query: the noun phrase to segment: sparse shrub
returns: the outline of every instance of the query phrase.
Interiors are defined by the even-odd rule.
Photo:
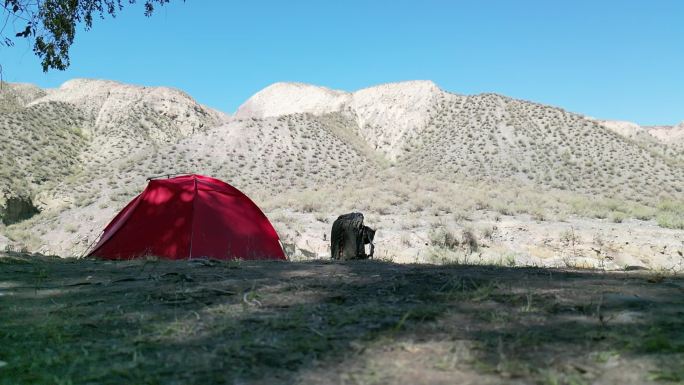
[[[579,240],[573,229],[569,229],[564,231],[560,234],[560,240],[563,245],[567,247],[568,246],[574,246],[578,241]]]
[[[481,201],[477,201],[475,207],[476,210],[487,210],[491,208],[491,206],[488,202],[480,200]],[[502,214],[507,215],[507,214],[502,213]]]
[[[307,194],[302,196],[301,205],[301,211],[307,213],[311,213],[319,211],[322,209],[322,203],[319,197],[315,196],[311,194]]]
[[[659,203],[657,207],[660,212],[656,215],[656,220],[659,226],[666,228],[677,229],[684,229],[684,202],[666,200]]]
[[[534,210],[532,213],[532,217],[535,221],[540,222],[542,222],[546,220],[546,217],[544,213],[540,210]]]
[[[492,240],[495,232],[496,228],[491,226],[487,226],[482,229],[482,234],[483,238],[490,240]]]
[[[503,204],[505,205],[497,205],[497,208],[496,206],[495,210],[502,215],[510,216],[515,214],[514,213],[513,210],[507,205]]]
[[[431,245],[438,247],[452,250],[456,249],[459,245],[459,241],[454,232],[449,229],[443,228],[445,227],[441,227],[430,231],[430,233],[428,234]]]
[[[453,216],[456,222],[469,221],[470,221],[469,213],[463,210],[458,210],[454,212]]]
[[[621,223],[625,220],[627,216],[626,214],[622,212],[616,211],[617,212],[613,212],[610,217],[610,220],[615,223]]]
[[[606,210],[601,209],[593,213],[593,217],[597,219],[604,219],[608,217],[608,211]]]
[[[644,221],[654,218],[655,214],[655,210],[649,207],[643,206],[639,206],[632,209],[631,213],[636,219]]]
[[[660,211],[662,211],[684,213],[684,201],[680,202],[671,200],[664,200],[660,202],[659,203],[657,207]]]
[[[669,212],[661,213],[656,217],[657,224],[661,227],[673,229],[684,230],[684,216]]]
[[[315,213],[315,215],[314,216],[317,221],[325,223],[329,221],[328,220],[326,216],[324,214],[320,213]]]
[[[509,267],[514,267],[516,266],[516,262],[515,255],[511,254],[507,254],[504,261],[505,265]]]
[[[477,238],[474,233],[471,229],[466,228],[462,232],[462,243],[463,245],[468,247],[470,252],[471,253],[477,250],[479,246]]]

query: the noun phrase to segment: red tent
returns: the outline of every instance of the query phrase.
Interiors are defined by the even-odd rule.
[[[106,227],[99,241],[89,255],[106,259],[131,259],[151,255],[171,259],[183,259],[205,257],[220,259],[257,259],[282,260],[286,259],[276,231],[263,213],[248,197],[235,188],[217,179],[195,174],[165,179],[152,179],[144,191],[129,203]]]

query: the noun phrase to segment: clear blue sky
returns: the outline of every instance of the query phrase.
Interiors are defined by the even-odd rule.
[[[54,87],[74,77],[102,78],[143,85],[164,85],[183,89],[202,103],[231,113],[254,92],[276,81],[298,81],[351,91],[380,83],[416,79],[431,79],[447,91],[466,94],[492,92],[558,106],[600,118],[629,120],[644,124],[672,124],[684,120],[684,0],[574,0],[570,1],[532,0],[416,0],[300,1],[296,0],[250,1],[216,0],[174,0],[149,19],[143,17],[141,5],[129,6],[115,19],[97,20],[91,32],[79,31],[71,53],[72,65],[68,71],[43,73],[29,46],[21,41],[14,47],[0,49],[5,81],[32,82],[44,87]]]

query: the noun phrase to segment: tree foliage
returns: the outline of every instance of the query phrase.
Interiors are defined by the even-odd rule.
[[[14,39],[18,38],[33,39],[33,51],[41,60],[42,69],[46,72],[50,69],[64,70],[70,65],[69,50],[75,38],[77,28],[81,23],[87,31],[92,27],[94,18],[104,19],[107,15],[113,17],[127,4],[134,4],[139,0],[0,0],[0,6],[4,7],[3,16],[0,20],[0,44],[9,47],[14,46]],[[161,6],[170,2],[170,0],[140,0],[144,5],[144,16],[151,16],[157,6]],[[7,30],[9,26],[14,26],[14,36],[7,36]]]

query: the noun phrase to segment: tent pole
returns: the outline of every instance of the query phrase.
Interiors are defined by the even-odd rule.
[[[188,175],[194,175],[194,173],[191,173],[181,172],[179,173],[171,174],[167,174],[157,175],[146,178],[146,181],[150,181],[150,180],[162,178],[166,177],[167,179],[171,177],[171,176]]]

